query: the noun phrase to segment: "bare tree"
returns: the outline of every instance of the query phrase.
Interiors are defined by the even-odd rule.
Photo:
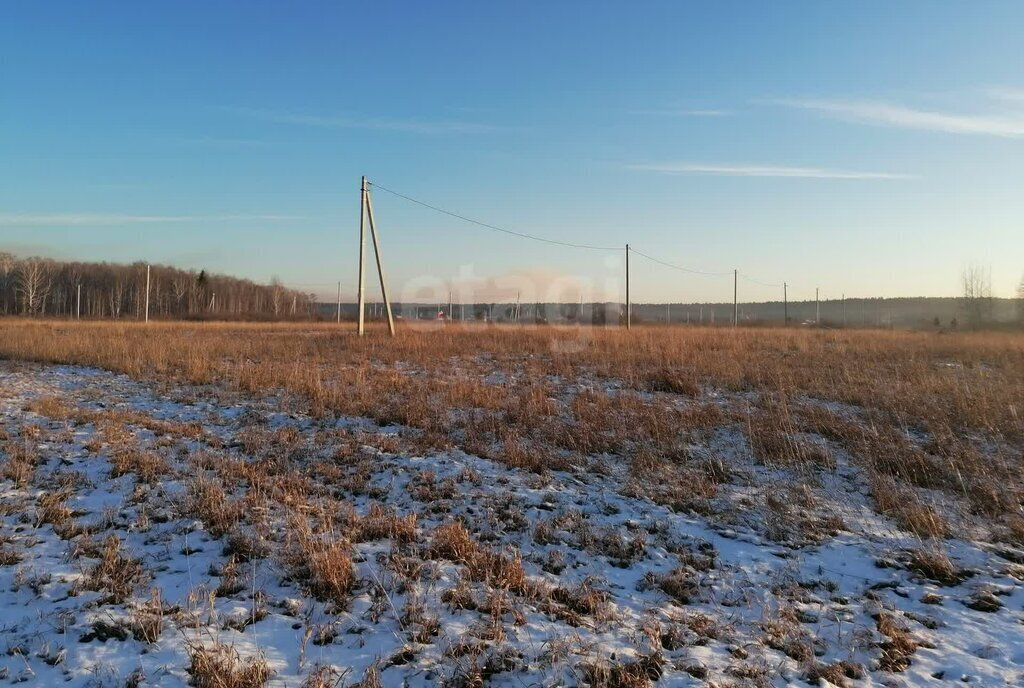
[[[17,264],[15,258],[12,254],[4,252],[0,252],[0,312],[7,314],[16,310],[15,306],[10,302],[9,295],[14,285],[15,269]]]
[[[991,290],[991,274],[977,264],[971,264],[964,268],[961,276],[963,293],[962,304],[965,311],[967,324],[972,327],[980,327],[991,320],[993,305]]]
[[[22,302],[22,313],[28,315],[36,315],[44,313],[45,302],[51,287],[51,267],[47,260],[33,257],[20,262],[17,272],[17,292]]]

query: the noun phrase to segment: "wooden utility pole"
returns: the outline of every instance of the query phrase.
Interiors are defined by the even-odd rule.
[[[374,249],[381,290],[388,323],[389,333],[392,337],[396,335],[393,315],[386,285],[386,281],[382,263],[382,259],[370,194],[366,188],[366,180],[363,176],[363,184],[366,213],[369,223],[371,236]],[[360,277],[360,334],[363,334],[362,319],[362,312],[363,292],[362,277]],[[360,273],[362,276],[362,238],[363,234],[361,230],[360,263]]]
[[[842,294],[842,317],[844,329],[847,324],[847,312],[846,307],[845,294]]]
[[[150,290],[150,265],[147,263],[146,274],[146,286],[145,299],[144,322],[148,323],[149,319]]]
[[[452,293],[453,292],[449,291],[448,308],[448,320],[454,320],[453,302],[452,297]]]
[[[784,324],[788,324],[788,289],[787,284],[785,281],[783,285],[784,295]]]
[[[667,310],[666,315],[666,323],[670,325],[671,319],[671,303],[667,303],[666,306]]]
[[[336,315],[337,323],[340,324],[341,318],[341,281],[339,281],[337,291],[337,313]]]
[[[81,315],[81,282],[77,286],[76,309],[76,319],[80,319]]]
[[[630,288],[630,273],[629,269],[630,265],[629,257],[630,249],[629,244],[626,244],[625,249],[625,290],[626,312],[626,326],[628,331],[631,327],[631,311]]]
[[[816,288],[815,293],[815,297],[816,315],[815,322],[816,326],[820,326],[820,309],[819,290],[820,289]]]
[[[733,322],[734,327],[738,325],[738,270],[734,269],[734,299]]]
[[[357,288],[358,298],[358,316],[357,332],[359,336],[364,335],[365,278],[364,273],[365,251],[365,226],[367,191],[366,177],[364,175],[361,180],[360,199],[359,236],[358,271],[358,284]]]

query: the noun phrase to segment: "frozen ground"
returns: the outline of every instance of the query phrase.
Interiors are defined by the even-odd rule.
[[[709,517],[652,503],[611,456],[585,470],[536,475],[452,450],[420,457],[403,438],[402,427],[380,427],[360,419],[312,419],[290,409],[288,398],[247,399],[216,389],[148,385],[99,370],[0,362],[0,683],[73,686],[202,685],[201,660],[216,651],[231,661],[237,651],[239,672],[263,656],[271,673],[268,685],[441,685],[755,685],[946,685],[1024,685],[1024,552],[951,538],[943,546],[965,579],[941,584],[913,571],[912,553],[929,549],[871,509],[859,470],[834,447],[835,466],[800,480],[753,463],[741,433],[728,428],[692,450],[727,457],[731,478],[718,494]],[[333,594],[323,571],[303,574],[292,552],[301,531],[352,557],[354,572],[342,595]],[[459,543],[457,522],[472,536],[468,555]]]

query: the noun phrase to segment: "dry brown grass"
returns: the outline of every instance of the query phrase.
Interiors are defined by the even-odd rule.
[[[261,688],[271,679],[272,672],[266,660],[261,655],[247,660],[242,659],[235,648],[218,641],[206,645],[192,644],[189,648],[191,662],[188,671],[191,678],[191,684],[196,688]]]
[[[461,523],[453,522],[438,527],[431,534],[431,542],[428,553],[431,557],[450,560],[463,565],[470,580],[485,582],[494,588],[521,593],[526,592],[528,580],[519,554],[507,555],[490,549],[473,540],[469,533]]]
[[[314,529],[305,518],[296,517],[291,520],[287,534],[288,541],[280,555],[281,562],[289,577],[299,582],[316,598],[332,604],[338,609],[347,609],[351,592],[357,581],[355,567],[352,557],[352,546],[348,539],[336,533],[329,527]]]
[[[941,538],[950,534],[950,528],[944,519],[931,507],[923,502],[910,487],[900,485],[893,479],[883,475],[875,474],[871,480],[871,492],[880,513],[889,516],[895,520],[900,527],[922,538]]]
[[[96,564],[87,570],[77,586],[78,590],[98,591],[106,594],[104,601],[111,603],[120,603],[126,600],[146,577],[146,572],[141,562],[125,554],[120,539],[115,535],[111,535],[100,545],[96,554],[99,560]]]
[[[898,621],[896,617],[891,614],[883,612],[876,618],[876,626],[883,639],[879,644],[881,650],[880,667],[883,671],[900,672],[905,671],[910,665],[912,655],[917,651],[919,644],[912,636],[907,628]]]
[[[904,485],[941,489],[965,501],[975,513],[998,519],[1013,512],[1024,493],[1024,479],[1018,469],[1024,446],[1024,336],[1008,333],[924,333],[874,331],[638,327],[629,332],[615,328],[464,326],[421,330],[409,324],[392,340],[376,329],[361,339],[331,324],[115,323],[8,320],[0,321],[0,357],[96,366],[143,377],[199,383],[217,382],[246,394],[282,390],[305,402],[310,413],[362,416],[419,430],[421,434],[401,441],[416,451],[455,446],[531,471],[565,470],[586,464],[586,457],[608,452],[632,459],[636,474],[648,487],[700,479],[702,497],[663,494],[659,500],[684,509],[708,510],[716,479],[688,461],[680,447],[731,423],[746,431],[755,456],[770,465],[830,468],[834,458],[827,444],[806,439],[800,432],[813,433],[841,446],[873,473]],[[159,433],[198,438],[199,426],[69,409],[54,400],[40,399],[35,410],[53,418],[138,425]],[[24,485],[32,479],[34,461],[16,446],[33,441],[27,436],[8,439],[1,475]],[[948,532],[938,516],[923,509],[902,510],[881,506],[910,531],[934,538]],[[287,456],[296,437],[247,438],[256,454]],[[702,389],[748,393],[754,408],[704,401]],[[231,522],[210,512],[217,530],[230,531]]]

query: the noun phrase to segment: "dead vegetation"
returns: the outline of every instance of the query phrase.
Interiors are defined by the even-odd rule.
[[[893,567],[920,584],[958,586],[971,574],[946,556],[941,540],[955,536],[968,516],[993,527],[993,539],[1024,543],[1019,514],[1023,482],[1015,466],[1023,438],[1012,409],[1022,408],[1021,342],[1013,337],[956,335],[945,340],[905,333],[683,330],[596,331],[583,347],[564,353],[574,330],[449,329],[359,340],[323,326],[154,325],[165,337],[145,337],[128,325],[0,324],[0,354],[99,365],[140,377],[214,383],[242,394],[282,393],[281,409],[325,420],[309,430],[254,421],[223,443],[202,427],[117,408],[89,409],[43,395],[25,406],[45,420],[0,437],[0,477],[21,488],[53,484],[27,501],[27,525],[63,533],[81,575],[74,592],[96,591],[104,604],[124,604],[128,619],[92,630],[156,644],[171,620],[180,627],[199,626],[202,612],[219,631],[239,633],[290,601],[271,601],[254,586],[262,563],[311,607],[287,610],[315,647],[339,644],[376,623],[393,623],[404,649],[367,667],[357,685],[380,686],[389,667],[415,662],[424,645],[445,648],[445,685],[477,686],[525,664],[509,646],[532,612],[571,628],[606,632],[632,620],[616,600],[637,589],[658,602],[660,616],[635,635],[636,653],[597,659],[594,647],[547,647],[552,667],[560,661],[590,686],[651,686],[671,669],[708,681],[708,668],[682,662],[687,646],[726,648],[734,660],[725,671],[737,685],[767,685],[777,670],[760,653],[791,663],[809,681],[844,686],[865,676],[865,665],[826,654],[799,595],[754,621],[751,642],[734,644],[734,621],[757,602],[742,589],[724,590],[717,552],[705,542],[675,540],[665,523],[630,518],[607,524],[622,496],[667,507],[657,518],[702,516],[732,536],[754,533],[777,545],[780,559],[847,528],[824,504],[822,482],[854,466],[864,503],[922,542],[918,549],[900,549]],[[189,614],[170,613],[158,590],[144,603],[135,597],[150,575],[113,528],[119,514],[84,520],[76,514],[71,472],[47,466],[46,446],[75,423],[96,428],[85,446],[129,494],[135,527],[145,534],[150,519],[186,519],[208,552],[220,553]],[[471,452],[526,476],[537,495],[568,482],[595,476],[621,478],[597,503],[522,500],[468,468],[460,472],[403,467],[382,481],[379,466],[390,457],[420,457],[438,449]],[[251,688],[270,682],[271,670],[262,655],[243,660],[229,644],[190,644],[188,673],[199,688]],[[865,644],[884,672],[906,671],[920,642],[896,611],[877,614]],[[0,566],[19,566],[17,584],[39,596],[46,586],[45,573],[23,567],[26,548],[0,542]],[[596,561],[607,570],[647,567],[624,587],[578,571]],[[354,678],[323,666],[307,672],[306,686],[348,685]],[[981,588],[961,601],[971,609],[994,613],[1002,607],[996,592]],[[443,611],[467,614],[456,637],[447,636]],[[350,416],[372,419],[387,430],[337,425],[333,421]],[[806,606],[851,603],[832,588]],[[200,605],[245,604],[220,617]],[[465,504],[466,486],[478,486],[479,503]],[[172,479],[181,488],[165,498],[158,488]],[[938,365],[952,356],[965,364],[957,369]],[[398,508],[387,502],[397,488],[404,497]],[[187,541],[181,554],[202,552]]]
[[[191,663],[188,669],[194,688],[260,688],[268,683],[272,675],[269,665],[261,655],[243,660],[235,648],[222,642],[216,641],[206,644],[193,643],[189,649]]]

